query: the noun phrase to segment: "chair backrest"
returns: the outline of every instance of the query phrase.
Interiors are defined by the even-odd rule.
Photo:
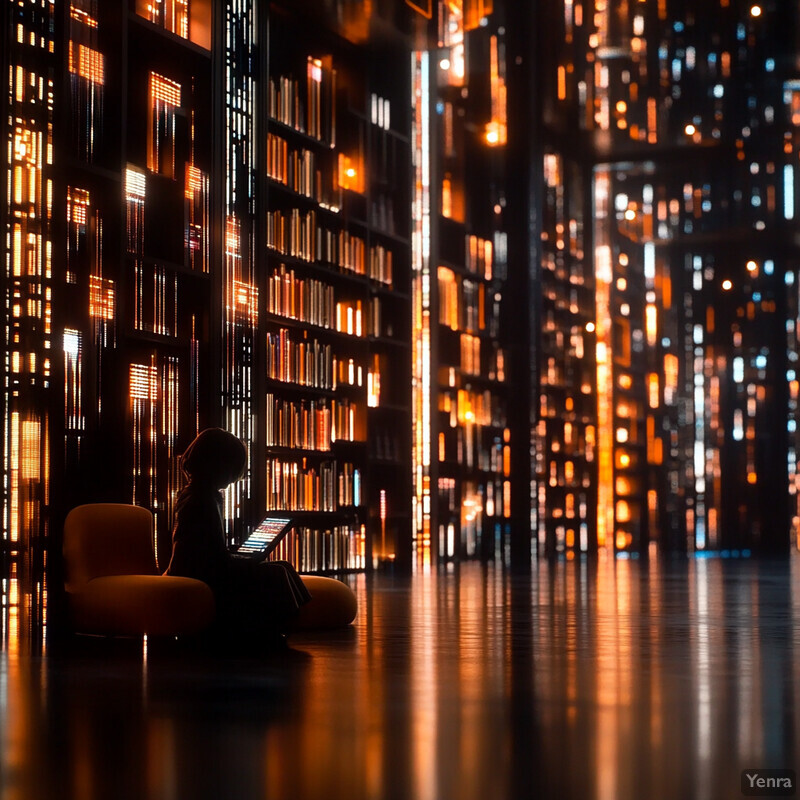
[[[93,578],[110,575],[157,574],[156,562],[153,547],[153,516],[149,510],[129,504],[98,503],[79,506],[69,512],[65,520],[63,548],[66,577],[66,587],[68,591],[76,589]]]

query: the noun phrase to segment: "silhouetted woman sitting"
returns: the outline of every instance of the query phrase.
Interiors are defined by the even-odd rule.
[[[355,597],[346,585],[330,579],[313,577],[301,578],[288,562],[258,562],[229,552],[224,535],[222,489],[241,477],[245,469],[247,454],[245,446],[237,437],[217,427],[202,431],[181,457],[181,467],[189,482],[178,496],[172,537],[172,556],[165,574],[196,578],[208,584],[214,593],[217,609],[217,628],[224,634],[281,634],[297,627],[335,627],[348,624],[356,614]]]

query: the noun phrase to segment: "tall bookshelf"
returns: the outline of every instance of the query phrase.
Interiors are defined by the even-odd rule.
[[[62,477],[54,485],[53,510],[62,518],[70,508],[82,502],[129,502],[152,510],[155,520],[155,550],[162,567],[168,559],[175,500],[184,480],[179,467],[180,454],[202,426],[213,424],[211,327],[212,289],[216,243],[213,228],[214,147],[212,95],[211,4],[199,0],[152,5],[136,0],[121,5],[79,0],[61,7],[67,61],[61,80],[63,102],[56,142],[56,158],[59,168],[54,195],[56,214],[63,221],[63,246],[56,247],[54,324],[64,348],[56,373],[63,382],[63,423],[57,427],[65,459],[53,459]]]
[[[393,564],[407,568],[411,560],[411,366],[412,352],[411,347],[410,196],[411,172],[409,96],[410,82],[407,53],[402,50],[389,61],[382,51],[371,55],[374,66],[369,81],[366,112],[368,180],[366,185],[368,218],[370,328],[368,332],[371,383],[368,387],[369,478],[367,482],[368,526],[372,533],[374,565]]]
[[[415,86],[417,104],[429,108],[428,117],[418,111],[415,125],[422,131],[418,150],[430,158],[430,184],[427,188],[424,167],[416,175],[415,222],[422,238],[428,222],[423,218],[429,202],[431,234],[429,253],[423,245],[414,259],[416,375],[415,411],[431,422],[415,426],[416,528],[417,551],[423,560],[504,557],[510,536],[512,435],[509,414],[509,342],[520,335],[511,319],[505,318],[508,245],[505,192],[507,128],[505,34],[501,11],[439,2],[436,16],[438,45],[435,59],[426,54],[416,57]]]
[[[264,355],[264,509],[292,511],[300,523],[275,556],[292,561],[300,571],[334,572],[365,569],[396,558],[398,548],[408,547],[408,429],[410,422],[408,392],[408,217],[404,202],[408,173],[408,138],[391,125],[391,99],[371,89],[374,71],[370,54],[305,18],[273,6],[268,21],[268,60],[264,82],[266,95],[265,151],[263,243],[259,243],[264,280],[265,316],[255,349],[257,359]],[[298,25],[304,27],[303,49],[296,46]]]

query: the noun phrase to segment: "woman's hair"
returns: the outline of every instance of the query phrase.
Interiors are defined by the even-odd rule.
[[[189,446],[181,457],[180,466],[185,475],[192,481],[213,484],[220,489],[241,477],[246,466],[247,450],[243,442],[229,432],[219,428],[210,428],[202,431]]]

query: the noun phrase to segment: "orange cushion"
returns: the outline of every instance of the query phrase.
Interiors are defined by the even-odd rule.
[[[209,626],[214,619],[215,611],[214,599],[210,588],[203,582],[190,578],[150,575],[118,575],[91,579],[79,590],[68,592],[70,610],[74,626],[78,632],[108,635],[141,635],[166,636],[197,633]]]
[[[153,548],[153,515],[148,509],[126,504],[100,503],[80,506],[72,510],[65,519],[63,548],[68,591],[76,590],[94,578],[110,575],[157,575],[156,563]]]
[[[357,612],[357,601],[355,595],[348,585],[338,580],[321,576],[304,575],[300,577],[312,597],[311,601],[301,608],[292,625],[292,630],[329,629],[347,626],[354,620]]]

